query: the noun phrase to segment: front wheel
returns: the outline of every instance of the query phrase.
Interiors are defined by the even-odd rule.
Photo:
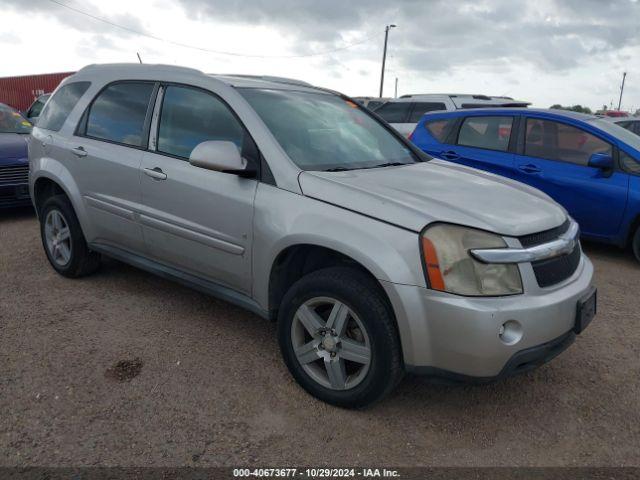
[[[373,280],[363,273],[352,268],[336,267],[314,272],[297,281],[285,295],[279,312],[278,325],[278,334],[280,346],[285,362],[297,382],[312,395],[328,403],[348,408],[363,407],[381,399],[395,387],[402,376],[401,348],[392,313],[382,297],[383,293]]]

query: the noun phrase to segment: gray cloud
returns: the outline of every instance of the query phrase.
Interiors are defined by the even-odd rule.
[[[349,69],[350,60],[379,60],[384,24],[397,23],[398,27],[391,32],[390,55],[393,60],[392,68],[417,74],[438,76],[447,74],[461,66],[471,66],[479,71],[510,72],[513,65],[529,65],[546,72],[565,72],[593,59],[624,61],[619,54],[620,48],[638,46],[640,42],[640,3],[636,0],[551,0],[543,1],[485,0],[400,0],[393,2],[386,0],[352,1],[337,0],[176,0],[191,19],[214,24],[228,23],[246,26],[265,26],[277,29],[288,40],[294,54],[305,54],[330,50],[378,32],[377,36],[366,43],[325,57],[320,62],[337,75]],[[98,46],[107,46],[110,39],[131,35],[125,31],[81,15],[48,1],[0,0],[0,7],[5,6],[24,13],[50,16],[66,26],[98,36],[92,40]],[[131,29],[145,31],[140,19],[124,14],[107,16],[97,8],[67,0],[63,2]],[[279,55],[287,52],[264,51],[256,36],[254,54]],[[219,49],[233,51],[233,40]],[[249,36],[256,30],[246,29]],[[155,0],[160,5],[168,0]]]
[[[547,71],[564,71],[578,66],[588,58],[608,55],[625,46],[637,46],[640,42],[640,4],[634,0],[557,0],[548,2],[503,0],[483,1],[418,0],[350,2],[342,0],[190,0],[178,0],[187,14],[200,20],[275,27],[290,38],[297,52],[306,53],[324,50],[344,44],[343,32],[360,31],[362,35],[375,30],[380,31],[379,42],[357,50],[359,54],[378,55],[385,23],[396,23],[400,26],[391,33],[390,49],[405,70],[443,73],[458,65],[475,65],[493,70],[507,67],[511,62],[527,63]],[[340,58],[348,58],[349,53],[343,53]],[[259,38],[255,46],[259,50]]]
[[[7,8],[25,14],[32,14],[45,16],[49,18],[54,19],[63,25],[79,31],[94,34],[113,35],[121,37],[127,37],[135,34],[81,14],[52,2],[44,0],[34,1],[12,0],[0,0],[0,10]],[[108,21],[136,31],[145,32],[145,28],[140,20],[124,13],[112,15],[104,13],[94,5],[88,5],[84,3],[77,3],[67,0],[59,2]]]

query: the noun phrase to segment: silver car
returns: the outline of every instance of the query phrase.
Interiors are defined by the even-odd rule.
[[[580,249],[578,226],[559,205],[537,190],[503,178],[428,157],[374,115],[345,96],[296,81],[264,77],[214,76],[186,68],[134,64],[89,66],[64,81],[49,100],[30,139],[30,192],[40,220],[43,246],[52,267],[67,278],[95,272],[104,254],[227,300],[276,323],[283,360],[299,384],[317,398],[343,407],[361,407],[389,393],[406,372],[454,381],[485,382],[528,370],[558,355],[586,327],[595,314],[595,291],[591,285],[593,266]]]

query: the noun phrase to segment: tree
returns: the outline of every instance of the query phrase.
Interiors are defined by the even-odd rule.
[[[550,107],[551,109],[555,109],[571,111],[588,114],[592,114],[592,110],[588,107],[584,107],[578,104],[579,105],[569,106],[563,106],[559,104],[555,104]]]

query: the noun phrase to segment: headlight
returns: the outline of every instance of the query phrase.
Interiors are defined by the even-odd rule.
[[[501,296],[523,293],[521,278],[516,264],[488,264],[477,261],[468,252],[473,249],[508,247],[503,239],[498,235],[471,228],[446,224],[435,224],[424,230],[421,236],[422,252],[427,279],[431,289],[467,296]]]

